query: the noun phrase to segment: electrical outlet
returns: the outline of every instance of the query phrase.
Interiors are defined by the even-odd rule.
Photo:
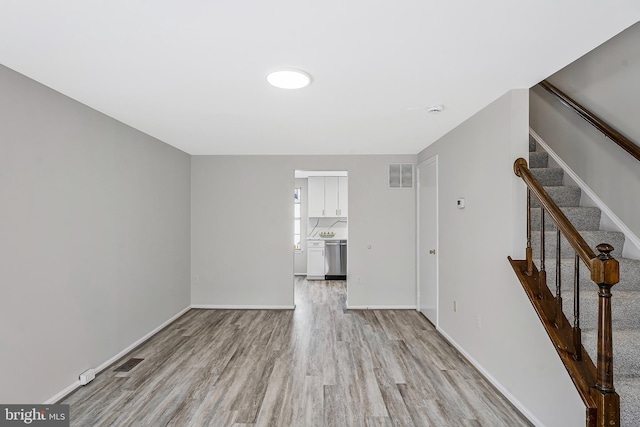
[[[453,300],[453,311],[456,312],[457,312],[457,301],[455,300]]]
[[[476,325],[478,329],[481,329],[482,323],[481,315],[480,314],[476,314]]]

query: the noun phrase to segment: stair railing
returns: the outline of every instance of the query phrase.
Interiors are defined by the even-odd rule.
[[[612,246],[604,243],[597,246],[598,256],[592,249],[530,171],[524,158],[518,158],[514,164],[514,172],[527,185],[527,229],[526,260],[516,261],[509,259],[513,267],[556,348],[585,404],[587,426],[620,426],[620,408],[619,397],[614,388],[611,298],[611,287],[619,282],[619,262],[611,256]],[[579,283],[579,264],[581,260],[589,270],[591,279],[598,287],[598,319],[597,360],[595,366],[582,344],[580,324]],[[574,299],[573,324],[569,322],[562,309],[561,256],[561,234],[575,252],[573,289]],[[545,242],[545,221],[547,215],[556,225],[556,259],[555,296],[547,284]],[[534,265],[531,241],[531,198],[533,194],[540,202],[540,245],[539,268]]]
[[[544,80],[538,84],[560,100],[565,105],[570,108],[607,137],[635,158],[640,161],[640,146],[624,136],[607,123],[585,108],[567,95],[548,81]]]

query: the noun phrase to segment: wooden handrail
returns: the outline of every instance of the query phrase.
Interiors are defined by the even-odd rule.
[[[587,426],[620,426],[620,408],[619,397],[615,390],[613,379],[613,343],[612,330],[611,289],[619,280],[619,262],[609,254],[615,249],[610,245],[602,243],[597,246],[598,256],[592,249],[537,180],[529,169],[525,159],[519,157],[514,163],[514,173],[526,183],[529,195],[534,194],[541,204],[540,245],[541,249],[540,270],[532,271],[531,230],[530,211],[527,215],[527,261],[510,261],[520,279],[564,362],[585,403],[587,411]],[[560,282],[557,282],[556,296],[551,296],[546,281],[546,273],[544,265],[544,224],[545,210],[559,230],[556,246],[556,263],[560,258],[560,232],[564,236],[576,254],[576,264],[580,258],[590,271],[591,279],[598,287],[598,322],[597,357],[595,367],[588,355],[582,358],[582,345],[579,324],[579,315],[576,310],[574,325],[570,332],[563,332],[566,317],[555,310],[562,310]],[[576,265],[574,300],[579,292],[578,270]],[[573,357],[570,361],[566,353],[560,350],[572,347]],[[550,308],[546,302],[550,298],[556,301]],[[572,343],[569,347],[567,337],[571,337]],[[556,264],[556,275],[560,266]],[[530,199],[526,207],[530,209]],[[579,307],[578,301],[573,302]],[[595,408],[595,414],[591,412]]]
[[[623,135],[593,113],[582,106],[548,81],[544,80],[538,84],[559,99],[565,105],[573,110],[585,120],[601,132],[608,138],[630,154],[635,158],[640,161],[640,146]]]

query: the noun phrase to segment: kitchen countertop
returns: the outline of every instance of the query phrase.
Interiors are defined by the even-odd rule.
[[[336,235],[332,237],[323,237],[317,236],[311,237],[307,237],[307,240],[320,240],[324,241],[331,240],[347,240],[349,239],[345,236],[340,235]]]

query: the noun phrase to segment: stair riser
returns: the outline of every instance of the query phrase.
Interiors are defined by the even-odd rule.
[[[530,168],[531,172],[541,185],[546,186],[562,186],[564,173],[562,169],[558,168]]]
[[[613,287],[612,292],[627,291],[640,291],[640,267],[638,263],[632,264],[623,260],[620,263],[620,282]],[[574,260],[562,260],[561,279],[561,284],[562,292],[573,290],[574,274]],[[597,290],[597,286],[590,278],[590,273],[586,266],[581,262],[579,262],[579,270],[580,286],[581,292],[585,291],[588,292]],[[556,266],[555,257],[547,258],[545,266],[547,274],[547,282],[552,293],[555,294]],[[534,259],[535,266],[539,266],[539,261]]]
[[[597,256],[598,252],[594,248],[601,243],[606,243],[610,244],[615,248],[611,255],[615,258],[621,258],[622,254],[622,250],[624,243],[624,234],[616,232],[590,231],[586,231],[581,234],[587,243],[594,251]],[[549,263],[554,262],[556,254],[555,252],[556,244],[556,232],[548,231],[545,234],[545,256]],[[574,259],[575,253],[563,235],[561,237],[561,258],[566,259]],[[531,244],[533,251],[534,257],[540,258],[540,231],[532,231],[531,236]]]
[[[599,208],[583,207],[578,208],[563,208],[562,210],[569,220],[577,230],[591,230],[589,231],[599,230],[601,212]],[[540,231],[540,208],[533,208],[531,211],[531,222],[532,230]],[[556,225],[547,214],[545,220],[545,230],[556,231]]]
[[[633,292],[631,293],[614,293],[611,300],[613,329],[636,329],[640,328],[640,318],[637,312],[637,308],[640,298],[640,294]],[[580,326],[583,331],[597,331],[598,307],[598,300],[597,291],[593,292],[581,293],[580,302]],[[563,296],[563,311],[568,319],[573,323],[573,293],[567,291]],[[632,296],[627,294],[638,294]]]
[[[554,186],[556,187],[545,187],[545,190],[559,207],[573,207],[580,205],[581,191],[579,187],[560,186],[560,187]],[[535,208],[539,208],[540,204],[536,197],[532,195],[531,200],[531,207]]]
[[[545,152],[534,152],[529,154],[529,168],[546,168],[548,165],[548,154]]]
[[[638,332],[624,331],[620,330],[619,332],[613,334],[614,358],[614,378],[625,373],[635,373],[640,372],[640,358],[636,356],[640,353],[640,337]],[[597,330],[589,330],[584,332],[582,338],[583,345],[593,360],[598,360],[592,357],[597,354]]]

